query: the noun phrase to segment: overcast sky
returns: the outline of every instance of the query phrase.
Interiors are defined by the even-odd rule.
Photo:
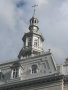
[[[40,31],[43,35],[45,39],[44,46],[44,50],[47,51],[49,49],[51,49],[51,53],[52,52],[55,59],[57,63],[62,64],[64,61],[66,57],[67,59],[68,55],[68,0],[0,0],[0,60],[1,64],[3,62],[9,61],[16,60],[19,53],[19,52],[23,46],[22,38],[25,31],[26,33],[28,30],[29,23],[29,19],[31,18],[33,14],[33,10],[32,5],[37,4],[38,4],[38,6],[36,10],[36,16],[39,20],[39,25]]]

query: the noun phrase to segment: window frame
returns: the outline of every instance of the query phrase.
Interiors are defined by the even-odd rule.
[[[18,72],[19,74],[19,69],[18,68],[14,68],[13,71],[13,78],[17,78],[19,76]]]

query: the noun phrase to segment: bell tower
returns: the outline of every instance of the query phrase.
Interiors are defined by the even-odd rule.
[[[24,44],[23,47],[20,52],[18,56],[19,59],[23,59],[21,58],[26,57],[38,55],[43,52],[43,45],[42,45],[44,40],[43,36],[39,33],[39,29],[38,25],[39,21],[38,20],[35,16],[35,11],[36,11],[35,7],[39,5],[35,5],[31,7],[34,7],[34,11],[33,15],[30,20],[29,31],[30,32],[25,33],[22,39]]]

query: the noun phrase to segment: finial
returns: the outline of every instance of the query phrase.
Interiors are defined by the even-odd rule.
[[[34,17],[36,9],[35,8],[35,7],[39,6],[35,4],[36,5],[31,6],[34,8],[33,18]]]

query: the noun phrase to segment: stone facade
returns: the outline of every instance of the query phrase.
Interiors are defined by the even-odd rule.
[[[61,69],[61,65],[58,66],[56,65],[52,55],[51,52],[47,52],[47,53],[37,56],[31,57],[25,58],[27,59],[18,60],[11,62],[0,64],[0,90],[68,90],[67,87],[68,89],[68,77],[67,72],[65,75],[65,72],[60,72],[62,71],[66,68],[64,67],[66,66],[67,69],[67,65],[63,65],[62,66],[63,68]],[[32,69],[32,65],[37,65],[37,68],[33,68],[36,69],[37,69],[36,72],[32,72],[33,69]],[[17,73],[16,73],[12,70],[17,69]],[[13,77],[13,72],[16,75],[14,76]]]

